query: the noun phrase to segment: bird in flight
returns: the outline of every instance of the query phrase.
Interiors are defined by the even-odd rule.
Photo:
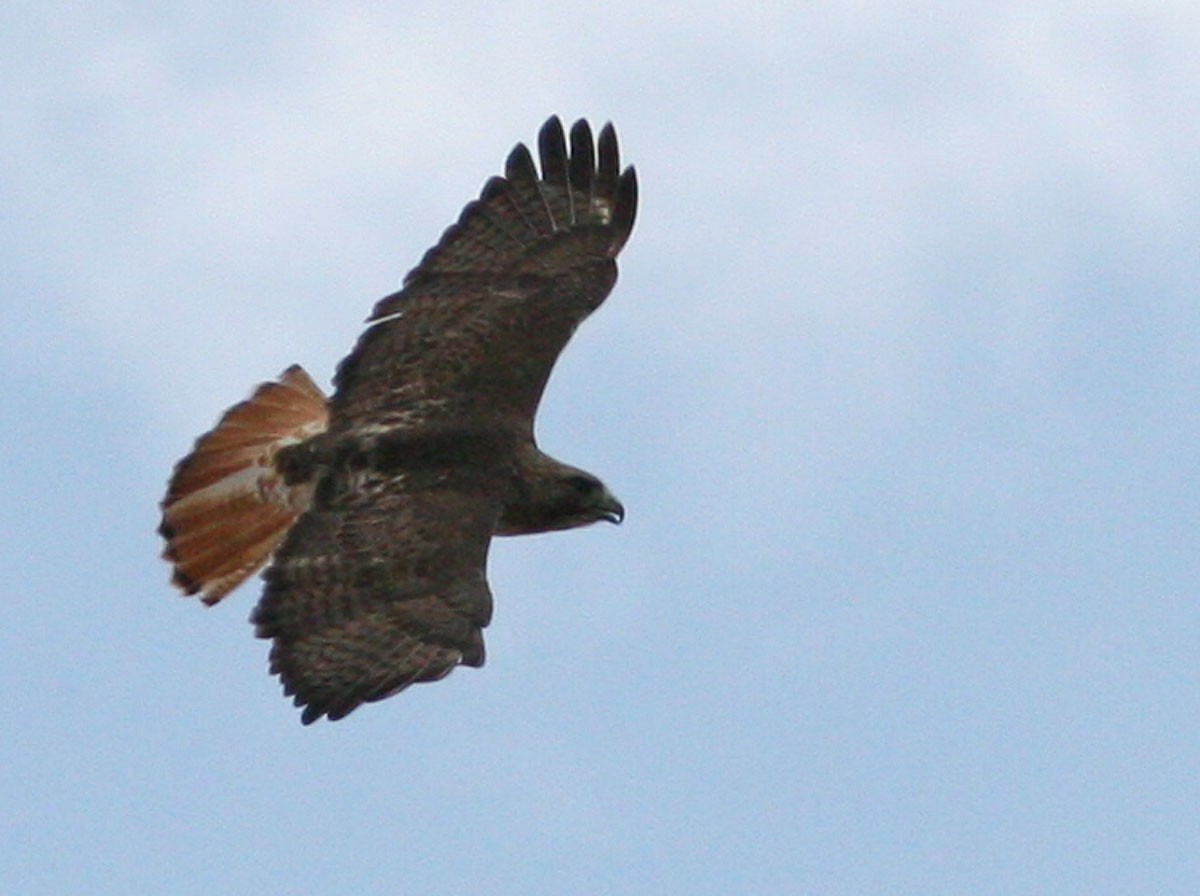
[[[404,280],[401,290],[377,302],[354,349],[338,366],[331,398],[297,365],[229,409],[174,468],[162,506],[161,534],[176,586],[212,606],[266,563],[264,592],[251,617],[258,637],[271,640],[270,665],[308,724],[323,716],[336,721],[362,704],[390,696],[415,683],[442,679],[459,664],[480,667],[485,656],[482,632],[493,614],[485,562],[492,536],[537,533],[623,519],[624,507],[596,476],[544,454],[534,440],[534,417],[553,365],[577,326],[605,300],[617,278],[616,258],[631,234],[638,200],[635,169],[621,169],[615,130],[607,123],[595,138],[587,121],[577,121],[566,134],[558,117],[551,117],[537,135],[540,169],[525,144],[513,148],[502,175],[493,177]]]

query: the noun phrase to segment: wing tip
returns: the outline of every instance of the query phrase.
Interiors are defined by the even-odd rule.
[[[344,718],[365,704],[381,701],[400,693],[415,684],[442,680],[460,665],[478,668],[484,664],[485,649],[481,630],[473,628],[469,641],[455,645],[445,642],[418,640],[412,650],[399,662],[387,651],[374,657],[384,662],[365,672],[359,655],[351,664],[344,645],[328,641],[324,643],[293,639],[261,611],[271,593],[268,585],[268,594],[251,615],[258,637],[274,638],[269,655],[269,672],[279,678],[283,695],[292,698],[292,704],[301,710],[300,722],[307,727],[323,717],[332,722]]]
[[[569,156],[565,133],[560,119],[555,115],[544,123],[538,134],[538,149],[543,181],[567,197],[567,206],[571,205],[570,194]],[[574,223],[573,211],[568,214],[569,223]]]
[[[536,134],[537,161],[526,142],[515,143],[504,162],[501,174],[487,178],[477,197],[465,205],[457,218],[403,279],[401,290],[379,300],[366,321],[370,324],[382,323],[400,313],[418,288],[440,276],[457,278],[464,283],[471,277],[506,275],[517,269],[533,247],[564,232],[585,231],[583,256],[615,258],[630,238],[636,217],[638,189],[632,165],[622,171],[616,127],[607,120],[596,133],[587,118],[579,118],[566,130],[559,114],[547,117]],[[339,387],[348,381],[351,367],[341,367],[334,381]]]
[[[619,177],[615,193],[613,220],[614,239],[610,247],[610,255],[615,257],[622,249],[631,235],[636,219],[638,200],[638,182],[635,166],[629,165]]]
[[[572,124],[570,135],[570,146],[568,163],[570,185],[575,189],[590,196],[595,176],[595,143],[590,125],[586,119],[581,118]]]
[[[532,183],[536,184],[539,179],[537,169],[530,151],[524,143],[518,143],[513,148],[506,159],[504,167],[506,180],[516,183]]]

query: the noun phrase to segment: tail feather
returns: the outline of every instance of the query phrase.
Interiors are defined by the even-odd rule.
[[[276,452],[325,431],[328,421],[326,396],[301,367],[293,366],[284,372],[278,381],[261,384],[249,398],[227,410],[212,430],[199,438],[192,451],[175,466],[162,506],[163,516],[159,531],[166,541],[163,557],[173,563],[173,582],[187,594],[200,594],[204,603],[213,605],[261,567],[283,539],[295,519],[308,508],[311,498],[311,485],[287,485],[274,466]]]

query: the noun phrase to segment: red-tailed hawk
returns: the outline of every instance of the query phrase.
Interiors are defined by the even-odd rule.
[[[623,519],[624,508],[596,477],[541,453],[534,440],[534,414],[554,363],[578,324],[601,304],[617,280],[616,258],[631,233],[638,200],[634,168],[620,169],[616,133],[606,124],[595,141],[587,121],[576,121],[568,137],[555,116],[539,132],[540,175],[529,150],[519,143],[507,158],[504,177],[493,177],[403,282],[403,289],[377,303],[355,348],[337,369],[330,398],[296,365],[228,411],[175,468],[163,504],[162,533],[175,584],[211,606],[267,562],[264,592],[251,617],[259,637],[273,640],[269,663],[309,724],[323,715],[336,721],[363,703],[393,695],[414,683],[441,679],[460,664],[478,667],[485,661],[482,631],[493,613],[485,566],[491,536],[543,532]]]

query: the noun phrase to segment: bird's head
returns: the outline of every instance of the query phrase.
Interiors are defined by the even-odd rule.
[[[505,507],[496,531],[500,535],[518,534],[562,530],[584,526],[603,520],[618,524],[624,519],[625,509],[621,503],[598,478],[588,472],[542,457],[547,461],[527,468],[528,475],[522,478],[519,494]]]
[[[619,525],[624,520],[625,510],[621,503],[597,477],[582,471],[577,471],[572,475],[565,477],[562,486],[562,510],[564,518],[571,520],[564,528],[586,525],[603,520]]]

